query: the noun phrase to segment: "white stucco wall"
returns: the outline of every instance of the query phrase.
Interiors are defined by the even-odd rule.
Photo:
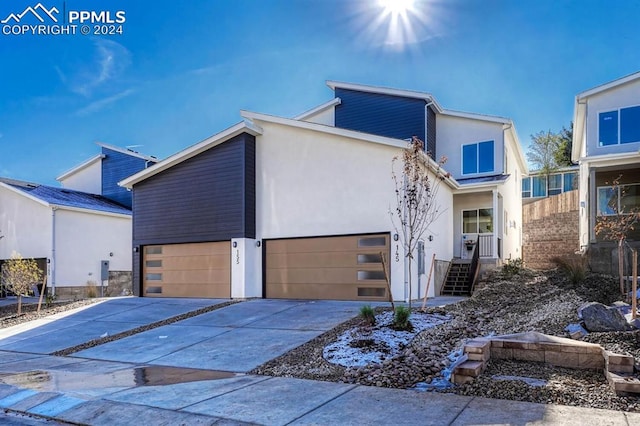
[[[100,284],[101,261],[106,260],[110,261],[109,270],[120,271],[132,271],[132,265],[131,218],[99,214],[94,214],[62,209],[57,209],[56,214],[55,230],[56,236],[55,267],[55,285],[63,287],[70,286],[84,286],[90,280]]]
[[[447,156],[447,161],[445,167],[456,179],[487,175],[500,174],[503,170],[503,135],[502,124],[440,114],[436,119],[437,146],[436,150],[438,157]],[[494,171],[489,173],[470,175],[462,175],[462,145],[480,142],[494,140]]]
[[[505,173],[510,175],[508,179],[500,186],[499,191],[502,196],[503,204],[503,210],[507,212],[508,220],[511,224],[506,224],[507,228],[503,225],[503,259],[511,259],[522,258],[522,240],[521,236],[522,232],[522,180],[523,170],[521,170],[516,153],[515,145],[519,142],[515,140],[510,132],[505,132],[505,147],[507,159],[506,163],[507,167]]]
[[[49,258],[52,238],[51,231],[51,208],[4,187],[0,183],[0,234],[4,236],[0,241],[0,259],[9,259],[14,250],[26,258]]]
[[[102,163],[100,159],[98,159],[89,165],[68,176],[63,179],[59,180],[61,186],[74,190],[95,194],[102,194]]]
[[[586,155],[593,156],[616,153],[631,152],[637,152],[640,148],[640,142],[624,144],[604,146],[602,147],[598,146],[599,138],[598,130],[599,122],[599,113],[613,110],[619,108],[640,105],[640,81],[634,81],[591,96],[586,100],[587,104],[586,121]]]
[[[263,135],[257,138],[256,159],[256,181],[257,239],[353,234],[379,232],[395,234],[389,214],[389,208],[394,202],[394,185],[391,179],[391,159],[400,152],[399,148],[267,122],[255,120],[264,130]],[[452,220],[451,215],[453,199],[451,189],[443,184],[440,188],[438,203],[443,213],[433,225],[430,232],[435,238],[429,245],[430,253],[435,252],[438,259],[450,260],[453,248],[451,238]],[[403,300],[406,296],[404,281],[404,252],[391,240],[391,262],[392,292],[395,300]],[[417,279],[412,294],[417,297]],[[395,255],[397,248],[401,254],[396,262]]]

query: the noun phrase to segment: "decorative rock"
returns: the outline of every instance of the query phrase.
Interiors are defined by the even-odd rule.
[[[581,307],[578,312],[578,315],[582,317],[586,329],[591,332],[625,331],[629,330],[630,327],[624,317],[616,307],[609,307],[597,302],[591,302]]]

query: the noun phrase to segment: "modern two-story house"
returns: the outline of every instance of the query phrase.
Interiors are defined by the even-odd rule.
[[[443,260],[470,257],[465,241],[474,241],[480,255],[488,264],[497,265],[505,258],[521,256],[521,176],[526,173],[526,166],[512,121],[504,118],[445,110],[427,93],[329,81],[333,99],[292,119],[243,110],[242,122],[188,148],[120,182],[133,192],[133,236],[134,292],[145,297],[253,297],[310,299],[385,300],[389,297],[381,260],[383,256],[389,259],[391,296],[397,301],[423,295],[428,284],[430,296],[436,293],[436,282],[425,283],[432,257]],[[425,141],[432,167],[444,155],[446,173],[431,177],[441,182],[437,202],[442,213],[431,225],[416,258],[422,258],[427,268],[408,270],[406,254],[388,214],[395,202],[395,187],[391,178],[392,162],[414,135]],[[413,288],[408,288],[408,274],[414,275]]]
[[[574,135],[572,151],[572,160],[580,165],[579,191],[580,197],[580,249],[591,251],[592,267],[605,272],[611,272],[611,243],[604,242],[602,237],[596,234],[595,228],[599,218],[619,212],[627,212],[637,211],[640,207],[640,71],[583,92],[576,96],[574,114]],[[629,241],[638,241],[639,234],[637,230],[627,237]],[[621,186],[616,190],[612,190],[612,182],[619,177]]]

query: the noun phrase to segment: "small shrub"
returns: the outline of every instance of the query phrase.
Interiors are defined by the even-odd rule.
[[[558,269],[564,273],[572,284],[577,284],[585,280],[587,272],[587,260],[585,256],[576,254],[574,255],[560,257],[558,256],[551,258],[551,262],[555,264],[558,268]]]
[[[521,258],[517,258],[515,259],[508,259],[506,263],[502,267],[502,272],[505,277],[510,278],[521,273],[523,269],[523,262]]]
[[[96,298],[97,296],[97,292],[96,283],[93,281],[87,281],[86,286],[86,293],[88,298]]]
[[[393,329],[400,330],[411,331],[412,327],[411,323],[409,319],[410,319],[411,312],[409,308],[404,306],[397,306],[394,313]]]
[[[374,309],[369,305],[365,305],[360,308],[360,315],[364,321],[367,325],[371,326],[375,325],[376,322],[375,313]]]
[[[57,298],[57,296],[53,295],[52,295],[49,293],[47,293],[45,297],[45,304],[47,308],[50,308],[53,304]]]

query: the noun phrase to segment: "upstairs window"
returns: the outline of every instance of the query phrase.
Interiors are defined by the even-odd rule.
[[[606,146],[640,142],[640,106],[633,106],[599,113],[598,126],[598,142],[599,146]]]
[[[482,142],[464,145],[462,147],[462,175],[472,174],[485,173],[494,171],[494,141],[485,141]]]

